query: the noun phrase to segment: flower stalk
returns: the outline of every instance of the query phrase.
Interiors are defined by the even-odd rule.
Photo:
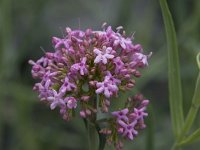
[[[192,99],[192,103],[189,111],[186,118],[184,125],[178,138],[176,144],[175,142],[175,147],[180,147],[182,145],[186,144],[190,142],[192,142],[192,140],[195,140],[196,135],[199,135],[199,129],[191,135],[189,137],[188,134],[193,124],[195,119],[200,106],[200,91],[199,93],[200,89],[200,72],[199,72],[196,83],[194,94]],[[200,70],[199,64],[200,64],[199,62],[200,52],[197,56],[197,64]]]
[[[88,124],[87,130],[88,134],[88,138],[89,150],[97,150],[98,144],[97,130],[96,129],[95,124],[89,121],[88,120],[87,126]]]

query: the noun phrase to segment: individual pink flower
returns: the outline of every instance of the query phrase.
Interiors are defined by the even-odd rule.
[[[47,96],[47,100],[52,104],[50,104],[50,108],[53,110],[54,109],[58,106],[62,107],[65,106],[65,103],[63,99],[63,94],[59,93],[57,93],[54,89],[53,91],[53,95],[48,97]]]
[[[114,37],[115,38],[114,42],[114,46],[120,45],[123,49],[127,49],[128,47],[132,46],[132,42],[130,38],[124,39],[126,38],[122,37],[118,32]]]
[[[41,83],[36,83],[34,87],[33,88],[33,89],[38,91],[39,92],[39,96],[37,97],[39,97],[41,101],[45,100],[50,96],[53,94],[52,90],[49,89],[49,87],[50,81],[48,81],[44,84],[46,85],[42,85]]]
[[[120,120],[128,121],[128,119],[127,115],[129,111],[128,108],[126,108],[119,111],[116,111],[112,112],[112,115],[116,117],[118,122]]]
[[[132,57],[132,64],[134,65],[138,65],[138,64],[143,67],[143,66],[147,66],[148,64],[148,60],[147,62],[148,56],[145,55],[141,53],[134,53]]]
[[[113,77],[110,71],[108,71],[107,70],[106,75],[104,80],[107,81],[108,81],[114,84],[120,84],[121,82],[122,81],[118,79],[114,77]]]
[[[74,83],[70,82],[69,78],[66,76],[64,80],[63,84],[59,90],[61,93],[65,93],[65,92],[74,90],[76,87],[76,85]]]
[[[69,48],[69,44],[67,40],[66,39],[62,39],[55,37],[52,38],[52,42],[57,50],[59,48],[62,46],[66,47],[64,48]]]
[[[115,73],[117,74],[121,72],[124,68],[124,64],[120,57],[117,57],[113,59],[114,65],[115,63]]]
[[[103,64],[107,64],[109,58],[110,59],[114,58],[114,55],[112,53],[113,49],[112,51],[112,47],[109,47],[103,46],[102,50],[96,48],[92,51],[97,55],[94,61],[94,63],[97,63],[102,62]]]
[[[139,109],[138,108],[134,108],[134,113],[136,117],[137,115],[137,118],[135,119],[144,120],[144,117],[148,116],[148,113],[144,112],[146,108],[147,107],[143,107]]]
[[[135,131],[135,126],[137,123],[137,121],[136,120],[130,123],[125,123],[124,121],[120,120],[118,121],[119,125],[123,128],[123,136],[125,136],[129,138],[131,140],[133,140],[134,136],[136,136],[138,133],[136,129]]]
[[[71,71],[75,73],[77,73],[79,70],[80,74],[81,75],[85,75],[89,72],[88,71],[86,64],[87,59],[88,58],[84,57],[82,58],[80,63],[73,64],[71,67]]]
[[[106,96],[104,97],[110,98],[113,94],[117,92],[118,90],[117,84],[115,82],[114,83],[112,79],[111,81],[109,76],[105,76],[105,78],[103,82],[97,82],[96,85],[97,88],[96,93],[98,94],[102,93]]]
[[[77,107],[77,100],[73,97],[67,97],[63,100],[66,102],[67,106],[67,108],[72,109]]]

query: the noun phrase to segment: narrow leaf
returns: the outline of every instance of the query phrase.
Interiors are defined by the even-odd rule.
[[[200,140],[200,128],[198,129],[192,134],[184,140],[177,145],[183,146],[181,145],[186,145],[191,144],[199,140]]]
[[[198,67],[200,70],[200,53],[198,53],[196,58]]]
[[[178,137],[178,133],[179,134],[183,124],[184,120],[183,114],[182,99],[182,93],[181,84],[180,73],[179,62],[178,49],[175,29],[171,14],[168,7],[166,0],[160,0],[160,4],[164,21],[166,34],[167,41],[168,55],[168,70],[169,98],[171,115],[172,121],[173,131],[175,136]]]
[[[183,128],[181,131],[181,133],[179,139],[180,140],[184,138],[187,134],[191,128],[193,124],[195,118],[199,109],[200,105],[200,91],[199,93],[200,89],[200,71],[197,79],[196,84],[196,85],[193,97],[191,106],[188,114],[187,115]]]

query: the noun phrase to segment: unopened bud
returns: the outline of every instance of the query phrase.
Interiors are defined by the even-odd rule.
[[[82,118],[86,118],[86,113],[84,111],[80,111],[80,115]]]
[[[143,106],[147,106],[149,104],[149,100],[143,100],[141,104]]]
[[[128,88],[133,88],[134,86],[135,85],[130,83],[128,84],[127,85]]]
[[[109,100],[105,100],[105,104],[108,106],[110,106],[110,101]]]
[[[142,74],[138,71],[136,71],[134,75],[136,77],[140,77],[141,75]]]
[[[125,129],[121,128],[118,128],[118,133],[123,133],[123,130]]]
[[[89,100],[90,96],[83,96],[82,95],[81,100],[85,101],[85,102]]]
[[[45,54],[47,58],[51,59],[54,58],[54,54],[49,52],[46,52]]]
[[[142,46],[140,44],[136,44],[135,46],[134,44],[134,50],[138,52],[140,52],[142,50]]]
[[[91,115],[91,111],[88,109],[85,110],[85,111],[87,115]]]

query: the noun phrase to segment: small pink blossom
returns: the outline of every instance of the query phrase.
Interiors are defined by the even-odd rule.
[[[132,42],[130,38],[124,39],[126,38],[122,37],[118,32],[115,37],[114,35],[115,40],[114,41],[114,46],[116,46],[120,45],[123,49],[127,49],[128,47],[132,46]]]
[[[116,74],[121,72],[124,68],[124,64],[122,60],[119,58],[121,57],[117,57],[113,59],[113,61],[115,65],[115,72]]]
[[[70,82],[69,78],[66,76],[64,80],[64,82],[60,89],[58,90],[62,93],[66,93],[65,92],[74,90],[76,87],[76,85],[74,83]]]
[[[47,98],[48,101],[51,102],[50,108],[53,110],[54,109],[58,106],[62,107],[65,106],[65,103],[63,99],[63,94],[59,93],[57,93],[54,89],[53,91],[53,95],[48,97]]]
[[[137,121],[134,121],[130,123],[125,123],[124,121],[120,120],[118,122],[121,127],[123,127],[123,136],[125,136],[129,138],[131,140],[133,140],[134,136],[136,136],[138,134],[137,130],[134,129],[136,124],[137,124]]]
[[[128,119],[127,115],[129,111],[128,108],[126,108],[119,111],[116,111],[112,112],[112,115],[116,117],[118,121],[121,120],[128,121]]]
[[[93,52],[97,55],[94,61],[94,63],[97,63],[102,62],[103,64],[107,64],[108,60],[109,59],[113,59],[114,57],[114,55],[112,53],[113,50],[112,47],[109,47],[103,46],[102,50],[95,48]]]
[[[57,50],[59,48],[62,46],[66,47],[64,48],[69,48],[69,44],[67,40],[66,39],[62,39],[55,37],[52,38],[52,42]]]
[[[110,98],[113,94],[117,92],[118,90],[117,84],[112,80],[111,81],[109,76],[105,76],[105,78],[103,82],[100,82],[96,83],[97,90],[96,91],[97,94],[103,93],[107,98]]]
[[[89,72],[88,71],[86,64],[87,59],[88,58],[84,57],[82,58],[80,63],[73,64],[71,67],[71,71],[75,73],[77,73],[79,70],[80,74],[81,75],[85,75]]]
[[[135,53],[134,55],[133,53],[132,59],[132,63],[136,65],[139,64],[141,66],[147,66],[148,64],[148,60],[147,62],[148,57],[145,55],[141,53]]]
[[[67,103],[67,108],[72,109],[77,107],[77,100],[73,97],[67,97],[63,100]]]

